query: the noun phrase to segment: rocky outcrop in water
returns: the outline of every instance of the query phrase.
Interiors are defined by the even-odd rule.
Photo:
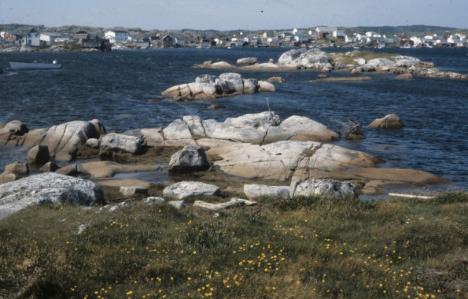
[[[207,75],[202,75],[196,78],[194,82],[186,84],[177,85],[169,88],[162,92],[163,96],[179,101],[204,100],[214,99],[222,97],[246,94],[251,94],[259,92],[274,92],[275,90],[274,85],[265,81],[258,81],[255,79],[244,79],[240,74],[234,73],[223,73],[218,77]]]
[[[189,116],[185,116],[172,122],[165,128],[157,128],[136,130],[131,132],[132,135],[141,136],[149,146],[155,147],[162,146],[172,146],[203,145],[226,142],[236,142],[258,144],[266,144],[281,140],[296,140],[329,141],[337,140],[339,135],[335,132],[324,125],[309,118],[300,116],[291,116],[282,121],[276,113],[272,112],[260,112],[262,113],[246,114],[238,117],[228,118],[222,122],[211,119],[203,120],[198,116],[193,115]]]
[[[304,49],[294,49],[286,52],[281,55],[278,60],[278,65],[283,66],[290,67],[298,69],[307,69],[319,71],[324,72],[330,72],[333,68],[329,55],[325,52],[315,49],[308,50]]]
[[[85,205],[90,205],[99,201],[103,200],[102,193],[99,187],[94,183],[90,181],[54,173],[46,173],[31,176],[12,182],[0,185],[0,218],[8,215],[34,204],[47,203],[67,203]]]
[[[383,53],[359,51],[333,53],[329,53],[316,49],[294,49],[286,52],[281,55],[277,63],[272,62],[260,63],[259,62],[247,65],[233,65],[227,62],[217,62],[213,63],[209,61],[199,65],[195,65],[196,68],[217,69],[226,69],[242,71],[292,71],[302,69],[321,72],[340,71],[347,71],[356,74],[366,72],[392,73],[397,75],[406,74],[406,79],[408,76],[457,80],[468,80],[468,75],[459,73],[439,70],[433,63],[422,61],[415,57]]]
[[[50,159],[54,159],[60,161],[69,161],[75,158],[79,146],[86,144],[87,140],[93,138],[97,138],[105,134],[105,130],[100,121],[95,119],[90,121],[73,121],[53,126],[48,129],[44,128],[28,130],[25,124],[19,121],[14,121],[9,123],[2,128],[0,132],[0,141],[6,144],[19,146],[23,146],[27,148],[32,148],[40,145],[43,154],[46,146],[49,153]],[[31,159],[34,153],[35,152],[31,152]]]
[[[370,128],[381,129],[400,129],[404,127],[404,125],[402,121],[398,115],[394,114],[389,114],[381,118],[377,119],[370,123],[369,126]]]

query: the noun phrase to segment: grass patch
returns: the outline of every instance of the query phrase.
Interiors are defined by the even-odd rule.
[[[394,199],[380,202],[334,201],[316,198],[291,201],[264,199],[258,206],[229,210],[217,216],[209,213],[195,213],[189,209],[178,211],[168,206],[147,206],[139,201],[112,213],[70,206],[59,207],[45,206],[27,209],[0,221],[0,297],[13,298],[274,298],[466,298],[468,290],[468,223],[467,194],[451,193],[429,201]],[[87,227],[79,234],[79,226]]]
[[[331,54],[332,58],[343,64],[353,64],[357,63],[353,60],[359,58],[363,58],[367,61],[378,58],[382,58],[391,59],[398,55],[394,54],[381,52],[365,51],[353,51],[349,53],[351,54],[346,55],[343,53],[333,53]]]

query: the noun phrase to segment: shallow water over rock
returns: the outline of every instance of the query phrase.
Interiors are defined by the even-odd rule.
[[[468,188],[468,124],[466,120],[468,113],[468,82],[429,79],[395,80],[393,76],[372,74],[372,80],[349,82],[309,82],[317,78],[318,72],[292,72],[276,73],[248,72],[241,74],[246,78],[266,79],[273,76],[282,76],[286,82],[277,86],[277,93],[246,95],[210,101],[179,103],[164,99],[160,95],[162,91],[171,86],[193,80],[196,76],[206,73],[218,75],[224,71],[195,69],[191,65],[211,59],[220,59],[234,63],[240,57],[258,57],[261,62],[272,58],[277,59],[284,50],[280,49],[201,50],[197,49],[170,49],[172,50],[112,52],[108,54],[96,53],[9,53],[0,55],[0,68],[6,68],[8,61],[17,60],[31,61],[36,60],[50,61],[56,59],[65,66],[63,70],[42,72],[37,71],[0,74],[0,123],[15,119],[23,120],[30,128],[46,127],[73,120],[100,119],[109,131],[123,131],[131,129],[165,126],[180,116],[199,114],[203,119],[214,118],[222,122],[225,118],[272,109],[278,113],[283,119],[293,114],[306,116],[321,122],[334,129],[342,122],[353,120],[366,125],[376,118],[396,112],[406,124],[403,130],[374,130],[363,128],[366,138],[358,142],[338,141],[339,145],[363,151],[385,159],[385,167],[415,168],[439,174],[463,188]],[[468,73],[468,57],[463,49],[415,49],[409,50],[394,50],[401,54],[414,56],[426,61],[432,61],[442,69]],[[25,153],[15,149],[0,147],[0,170],[9,161],[25,158]],[[206,109],[213,103],[222,104],[225,108],[217,110]]]

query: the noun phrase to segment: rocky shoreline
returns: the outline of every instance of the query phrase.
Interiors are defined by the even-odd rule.
[[[348,72],[352,74],[369,73],[373,72],[380,73],[389,73],[408,78],[413,77],[431,78],[455,80],[468,80],[468,75],[459,73],[439,70],[432,62],[422,61],[415,57],[384,53],[380,53],[357,51],[337,53],[329,53],[316,49],[293,49],[282,54],[276,63],[271,59],[267,62],[260,62],[254,57],[241,58],[234,64],[224,61],[206,61],[201,64],[194,65],[195,68],[222,70],[239,71],[272,72],[282,72],[304,70],[327,73],[332,72]]]
[[[107,133],[100,120],[74,121],[46,128],[29,130],[24,122],[13,121],[0,126],[0,142],[5,145],[22,147],[28,151],[27,162],[19,161],[7,166],[0,176],[0,214],[8,215],[30,205],[42,202],[88,204],[116,202],[139,198],[160,197],[177,201],[176,206],[183,206],[185,198],[202,195],[216,196],[223,203],[213,206],[200,201],[195,205],[212,211],[219,208],[251,204],[260,197],[278,196],[290,199],[299,197],[324,196],[334,199],[356,198],[361,194],[375,194],[382,191],[382,187],[392,185],[425,185],[443,182],[441,178],[429,173],[412,169],[380,168],[381,159],[362,152],[349,149],[332,143],[340,138],[340,134],[309,118],[295,115],[282,120],[275,112],[261,112],[226,119],[222,122],[191,115],[175,120],[164,128],[145,128],[119,133]],[[169,181],[161,185],[139,180],[112,178],[117,173],[155,171],[159,166],[169,177]],[[372,122],[370,127],[382,129],[401,128],[403,124],[394,114]]]

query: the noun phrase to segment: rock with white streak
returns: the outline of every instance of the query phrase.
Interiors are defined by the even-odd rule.
[[[404,125],[402,121],[398,115],[394,114],[389,114],[381,118],[377,119],[372,122],[369,126],[370,128],[381,129],[400,129],[404,127]]]
[[[204,201],[200,201],[198,200],[194,202],[193,207],[195,207],[215,212],[232,208],[243,206],[252,206],[258,204],[254,201],[253,201],[237,198],[233,198],[227,202],[221,203],[209,203]]]
[[[167,187],[163,190],[163,196],[166,198],[171,198],[181,200],[194,196],[213,196],[218,194],[220,190],[217,186],[200,182],[190,181],[184,181],[173,184]]]

